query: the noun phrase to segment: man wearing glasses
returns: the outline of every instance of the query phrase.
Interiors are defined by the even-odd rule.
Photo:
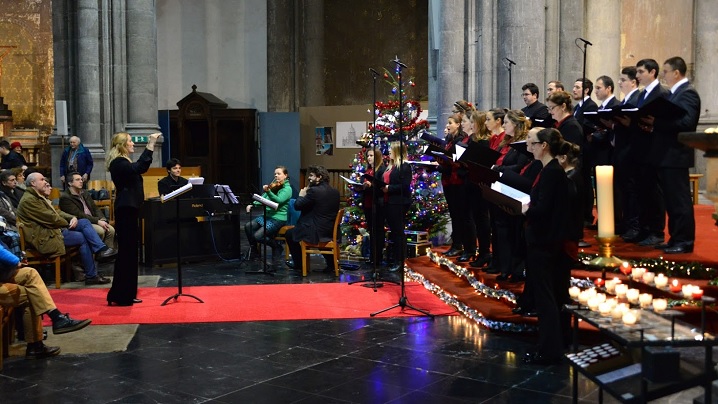
[[[0,175],[0,189],[10,200],[15,208],[17,208],[22,197],[24,192],[21,188],[17,187],[18,183],[15,175],[9,170],[4,170]]]
[[[553,121],[546,105],[538,101],[539,95],[539,89],[537,85],[533,83],[526,83],[522,88],[522,98],[526,105],[522,110],[526,116],[526,117],[530,119],[532,123],[532,127],[553,127]]]

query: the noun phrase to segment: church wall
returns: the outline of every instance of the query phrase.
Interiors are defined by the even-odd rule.
[[[211,93],[226,102],[229,108],[253,108],[263,111],[267,110],[267,8],[265,0],[157,0],[158,96],[158,109],[177,109],[176,103],[191,91],[191,86],[195,83],[200,91]]]

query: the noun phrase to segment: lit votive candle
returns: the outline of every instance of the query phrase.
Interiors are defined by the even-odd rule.
[[[682,291],[684,298],[688,299],[692,299],[693,292],[694,288],[694,286],[690,284],[688,284],[682,286]]]
[[[654,301],[652,302],[653,306],[655,312],[661,312],[666,310],[667,306],[667,299],[663,298],[657,298],[652,300]]]
[[[590,310],[593,311],[598,311],[598,307],[600,303],[599,299],[595,296],[588,299],[587,304]]]
[[[605,302],[607,297],[605,293],[597,293],[595,297],[596,298],[598,299],[599,303],[601,303]]]
[[[610,303],[606,301],[607,302],[600,303],[599,306],[599,311],[602,316],[609,316],[611,315],[612,307]]]
[[[628,309],[628,306],[624,303],[619,303],[614,308],[611,313],[612,319],[618,321],[620,321],[625,313]]]
[[[634,281],[639,281],[641,280],[643,275],[646,271],[646,269],[644,268],[633,268],[631,275]]]
[[[624,298],[628,290],[628,285],[624,284],[618,284],[616,285],[615,286],[615,292],[616,296],[620,298]]]
[[[611,309],[615,308],[618,303],[616,299],[612,298],[608,298],[607,300],[606,298],[606,303],[608,303],[610,305]]]
[[[674,293],[678,293],[681,292],[682,288],[682,286],[680,282],[676,279],[674,279],[671,283],[670,287],[670,291]]]
[[[702,298],[703,294],[704,293],[702,289],[696,286],[695,286],[692,292],[692,298],[698,300],[699,300]]]
[[[581,289],[579,287],[575,286],[569,288],[569,294],[572,299],[577,300],[580,293],[581,293]]]
[[[579,293],[578,299],[580,304],[586,305],[588,300],[590,297],[587,291],[584,290]]]
[[[621,281],[616,278],[612,278],[614,279],[608,280],[606,281],[605,286],[607,292],[610,293],[614,294],[615,292],[615,286]]]
[[[622,320],[624,324],[629,325],[634,325],[637,321],[637,319],[634,313],[630,311],[627,312],[622,315]]]
[[[667,286],[668,282],[668,278],[663,274],[659,274],[655,276],[654,281],[656,288],[663,289]]]
[[[642,277],[644,283],[649,284],[653,284],[655,280],[655,274],[656,273],[648,271],[650,272],[645,272]]]
[[[639,299],[640,307],[643,308],[648,308],[650,307],[652,303],[653,297],[650,293],[644,293],[639,295]]]
[[[640,293],[638,289],[630,288],[632,289],[628,289],[626,293],[626,297],[629,302],[630,303],[634,304],[638,303],[639,295]]]

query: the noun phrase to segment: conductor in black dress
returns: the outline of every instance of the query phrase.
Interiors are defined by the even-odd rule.
[[[292,258],[286,262],[287,266],[298,271],[302,272],[301,241],[312,243],[326,242],[332,240],[336,216],[339,210],[340,196],[338,191],[329,185],[329,174],[324,166],[309,166],[307,170],[307,187],[301,189],[294,205],[294,209],[302,213],[294,227],[286,232],[286,242]],[[327,265],[326,271],[334,272],[335,264],[331,255],[324,255]]]
[[[152,157],[156,142],[161,134],[157,133],[150,135],[146,147],[136,162],[130,161],[130,156],[134,151],[134,144],[129,134],[122,132],[114,135],[111,144],[111,148],[107,155],[106,167],[110,174],[116,190],[115,213],[118,254],[114,264],[113,281],[107,296],[108,305],[129,306],[143,301],[137,298],[139,254],[138,255],[139,231],[139,216],[140,208],[144,200],[144,192],[142,174],[148,170],[152,162]]]

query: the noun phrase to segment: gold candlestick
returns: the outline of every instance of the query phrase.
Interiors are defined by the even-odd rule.
[[[618,236],[614,235],[609,237],[596,237],[599,243],[599,256],[589,262],[589,266],[598,267],[602,268],[602,278],[605,280],[606,268],[615,268],[620,266],[624,261],[612,255],[613,245],[618,238]]]

